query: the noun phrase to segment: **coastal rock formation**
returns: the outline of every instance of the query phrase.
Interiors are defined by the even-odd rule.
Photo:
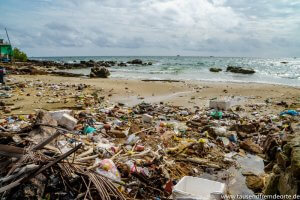
[[[95,63],[93,60],[88,60],[90,61],[80,61],[80,64],[83,66],[89,67],[93,67]]]
[[[96,65],[92,68],[91,69],[90,77],[93,78],[97,77],[100,78],[108,78],[108,77],[110,74],[109,70],[106,67],[98,65]]]
[[[255,73],[255,70],[251,69],[247,69],[240,67],[232,66],[228,66],[226,70],[228,72],[236,73],[247,74],[251,74]]]
[[[96,63],[102,66],[107,67],[107,68],[115,65],[117,63],[113,61],[99,61]]]
[[[219,72],[223,70],[220,68],[216,68],[214,67],[209,69],[211,73],[212,72]]]
[[[139,59],[135,59],[131,61],[126,62],[129,64],[142,65],[143,63],[143,61]]]
[[[289,138],[285,145],[283,146],[282,151],[277,151],[274,162],[272,172],[269,176],[264,190],[264,194],[269,195],[279,194],[282,195],[288,194],[289,195],[294,195],[299,194],[300,190],[299,180],[300,178],[300,131],[298,130],[293,136]],[[265,151],[273,147],[268,145],[268,149],[265,149]]]
[[[48,74],[48,71],[45,69],[38,68],[34,66],[24,66],[20,67],[16,66],[11,66],[13,67],[6,67],[6,69],[10,71],[11,74],[22,74],[39,75],[44,75]]]
[[[128,65],[126,63],[122,62],[121,62],[117,65],[120,66],[126,67]]]
[[[137,65],[141,65],[146,66],[147,65],[151,65],[154,63],[150,62],[143,62],[143,61],[139,59],[135,59],[131,61],[126,62],[128,63],[127,64]]]

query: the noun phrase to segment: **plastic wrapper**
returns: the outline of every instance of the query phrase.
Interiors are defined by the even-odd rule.
[[[116,166],[112,160],[111,159],[107,159],[101,160],[97,158],[95,162],[95,164],[99,166],[96,170],[96,172],[102,175],[112,179],[115,180],[120,181],[121,179],[120,174]]]

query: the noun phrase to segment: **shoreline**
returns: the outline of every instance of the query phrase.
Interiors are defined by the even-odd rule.
[[[114,79],[119,80],[117,79],[126,80],[136,80],[141,81],[146,80],[151,82],[151,80],[164,82],[164,81],[168,80],[184,82],[191,82],[198,83],[196,82],[203,83],[218,83],[241,84],[253,84],[266,85],[281,86],[285,86],[289,87],[298,88],[300,89],[300,84],[299,86],[295,85],[291,85],[280,83],[259,82],[251,81],[241,81],[235,80],[237,81],[223,80],[204,80],[206,79],[199,80],[195,80],[177,79],[148,79],[150,80],[144,79],[131,79],[120,77],[110,77],[110,79]]]
[[[256,80],[250,81],[235,80],[217,79],[212,80],[208,79],[184,79],[179,77],[171,78],[158,78],[154,76],[152,77],[147,77],[131,78],[127,78],[122,76],[111,74],[110,79],[116,79],[135,80],[143,80],[147,79],[154,80],[160,81],[158,80],[164,81],[165,79],[177,81],[181,81],[198,82],[212,82],[212,83],[216,82],[227,83],[249,84],[263,84],[278,85],[294,87],[300,88],[300,79],[299,82],[296,86],[296,84],[280,83],[264,81],[254,81]],[[87,77],[89,77],[89,73],[80,73],[81,70],[83,70],[83,72],[88,69],[89,70],[92,68],[82,68],[81,69],[77,69],[61,70],[57,71],[60,72],[64,72],[78,74],[82,74]],[[120,71],[110,68],[109,67],[109,71],[113,73],[117,73]],[[216,76],[218,76],[218,73],[215,73]],[[128,76],[133,75],[129,73]]]
[[[272,101],[266,113],[273,113],[282,111],[284,107],[276,105],[279,102],[283,101],[291,104],[300,98],[300,88],[291,86],[270,84],[250,83],[252,84],[238,83],[229,83],[202,81],[167,82],[161,81],[146,81],[131,79],[108,78],[108,79],[72,77],[67,77],[48,75],[10,75],[11,80],[25,83],[32,82],[32,83],[40,81],[57,85],[61,84],[72,85],[84,84],[88,86],[87,91],[89,92],[94,91],[105,97],[105,100],[114,103],[121,103],[128,106],[132,106],[142,102],[153,103],[158,103],[162,102],[177,106],[195,109],[208,106],[209,100],[213,98],[226,97],[230,96],[243,97],[245,100],[240,104],[243,106],[248,106],[252,104],[264,104],[267,99]],[[69,105],[69,103],[47,103],[47,99],[49,99],[51,95],[47,93],[42,94],[42,101],[34,104],[38,91],[28,88],[28,91],[25,87],[25,92],[21,95],[14,97],[11,101],[18,106],[23,104],[28,107],[24,110],[31,111],[37,108],[42,107],[54,109]],[[33,95],[28,96],[24,94],[28,92]],[[17,98],[22,98],[22,102],[18,102]]]

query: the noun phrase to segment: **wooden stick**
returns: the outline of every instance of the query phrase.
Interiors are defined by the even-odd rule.
[[[3,183],[15,178],[24,173],[26,173],[33,170],[37,169],[39,166],[40,165],[30,164],[28,165],[27,165],[19,170],[18,172],[12,175],[5,177],[1,178],[0,181],[1,182]]]
[[[93,155],[91,156],[85,157],[83,158],[75,159],[76,162],[85,161],[97,158],[99,156],[97,155]]]
[[[21,158],[23,155],[25,151],[23,148],[13,146],[9,145],[1,145],[0,143],[0,155],[4,156],[13,157]]]
[[[84,152],[77,156],[75,157],[78,159],[86,156],[92,153],[93,153],[93,148],[90,148],[90,149]]]
[[[203,166],[207,166],[213,168],[219,168],[217,169],[222,168],[218,165],[213,163],[209,163],[209,160],[197,158],[179,158],[175,160],[178,161],[183,161],[187,162],[186,161],[195,163]]]
[[[36,145],[36,146],[31,149],[33,150],[38,150],[42,148],[46,145],[48,144],[61,134],[60,131],[56,131],[56,133],[52,135],[40,143]]]

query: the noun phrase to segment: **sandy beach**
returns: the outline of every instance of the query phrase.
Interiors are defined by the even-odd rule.
[[[300,1],[279,0],[275,1],[178,0],[108,1],[57,1],[51,0],[25,1],[16,0],[1,2],[0,41],[0,200],[20,199],[109,200],[180,200],[184,199],[225,200],[300,199],[300,23]]]
[[[101,96],[105,96],[105,99],[112,103],[122,103],[129,106],[132,106],[142,102],[157,103],[163,102],[172,105],[190,108],[202,108],[208,106],[209,100],[213,98],[217,98],[231,96],[241,97],[240,105],[244,106],[246,110],[255,111],[250,105],[256,105],[266,107],[259,112],[272,113],[274,114],[285,109],[283,106],[277,104],[282,101],[295,107],[299,106],[300,91],[300,87],[295,87],[280,85],[263,84],[253,83],[229,83],[192,81],[172,82],[155,81],[145,82],[141,80],[110,79],[95,79],[71,77],[65,77],[46,75],[38,75],[34,76],[28,75],[12,75],[8,77],[12,80],[25,83],[42,81],[44,83],[72,85],[84,84],[90,86],[82,92],[83,94],[92,92],[96,92]],[[52,98],[53,94],[50,90],[41,97],[37,97],[38,90],[28,87],[22,92],[10,99],[9,102],[14,104],[15,108],[21,105],[22,109],[14,110],[13,113],[31,113],[35,109],[58,109],[75,106],[72,99],[57,102],[49,103],[49,98]],[[265,104],[266,100],[269,102],[268,106]],[[64,98],[62,95],[57,98]],[[72,90],[67,92],[72,93]],[[27,95],[29,92],[30,96]]]

